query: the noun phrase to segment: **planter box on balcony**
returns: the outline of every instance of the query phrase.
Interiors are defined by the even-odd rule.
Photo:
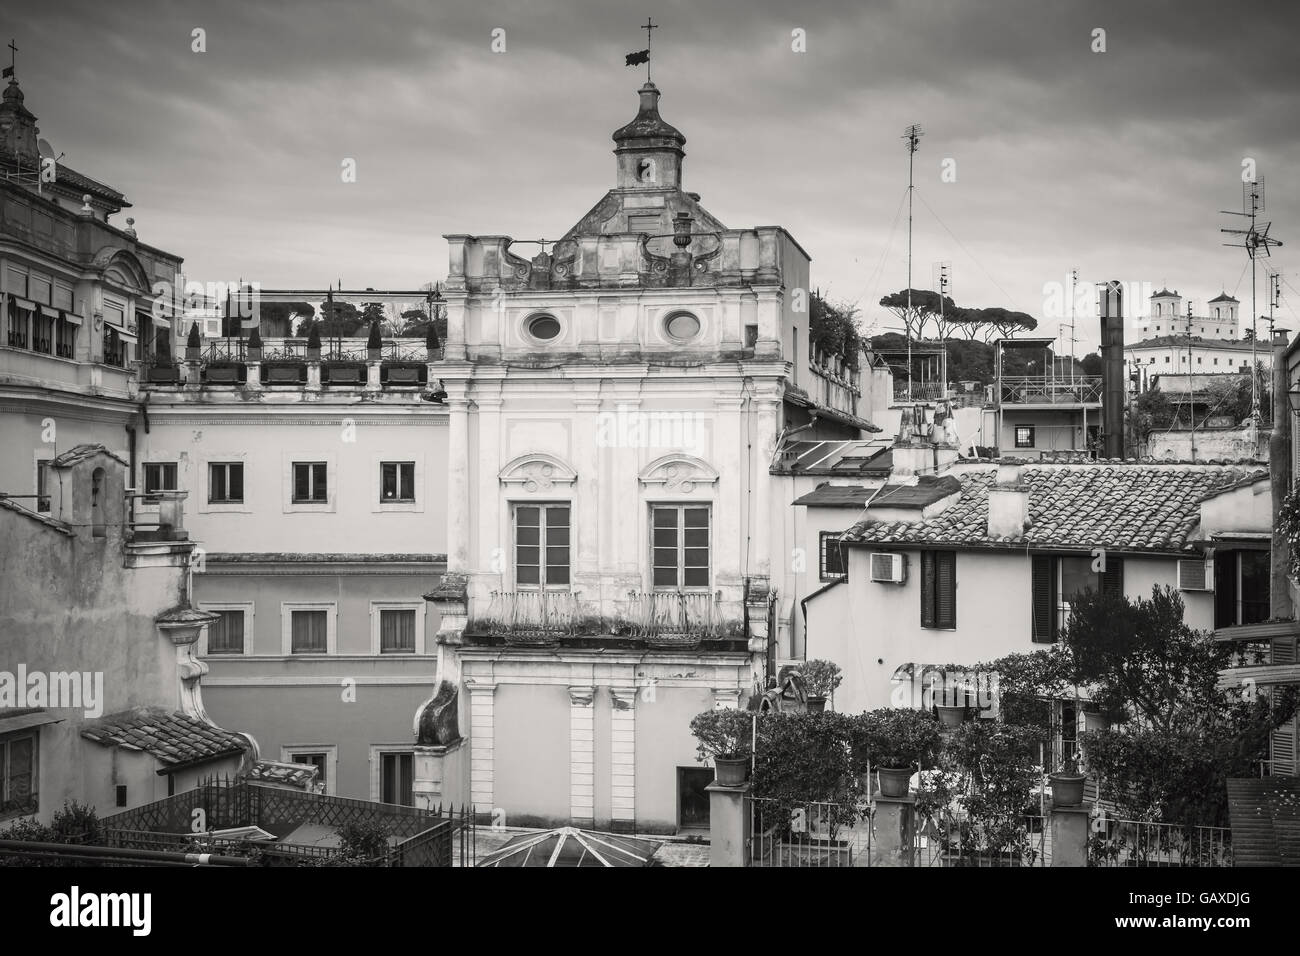
[[[325,364],[322,368],[322,383],[329,385],[354,385],[363,384],[366,380],[366,365],[362,363],[333,363]]]
[[[174,365],[159,365],[147,367],[146,381],[157,383],[176,383],[180,381],[179,369]]]
[[[381,367],[381,380],[382,384],[403,385],[418,385],[424,383],[427,379],[427,364],[411,362],[385,362]]]
[[[237,384],[241,379],[242,370],[237,363],[210,363],[203,370],[203,381],[212,384]]]
[[[280,362],[267,362],[262,365],[263,381],[267,384],[294,385],[306,382],[306,363],[298,361],[282,361]]]

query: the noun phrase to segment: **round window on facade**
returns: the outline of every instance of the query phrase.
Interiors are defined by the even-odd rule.
[[[547,341],[554,339],[560,334],[561,326],[557,318],[548,314],[532,316],[526,323],[527,333],[536,340]]]
[[[699,334],[701,327],[699,319],[691,313],[679,312],[669,316],[665,323],[665,329],[669,337],[675,340],[682,341],[690,340]]]

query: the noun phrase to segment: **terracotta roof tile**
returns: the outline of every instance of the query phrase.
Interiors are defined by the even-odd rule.
[[[100,718],[82,730],[81,736],[100,744],[147,752],[166,765],[184,764],[243,752],[250,746],[244,737],[182,713],[158,708],[138,708]]]
[[[1268,473],[1256,466],[1108,464],[1058,465],[1023,466],[1019,482],[1029,490],[1029,528],[1021,536],[992,538],[987,535],[988,495],[996,477],[996,468],[960,473],[961,497],[938,516],[918,522],[861,521],[845,534],[845,541],[868,543],[996,544],[1078,549],[1109,548],[1128,551],[1182,551],[1199,523],[1199,503],[1204,497],[1226,487],[1253,482]]]

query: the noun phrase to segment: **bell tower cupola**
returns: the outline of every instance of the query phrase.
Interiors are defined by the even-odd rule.
[[[617,164],[617,189],[680,189],[685,137],[680,131],[663,120],[658,107],[660,92],[648,79],[639,91],[640,104],[636,117],[613,134]]]

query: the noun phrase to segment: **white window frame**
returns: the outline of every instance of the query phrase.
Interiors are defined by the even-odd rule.
[[[370,799],[375,802],[379,802],[381,798],[381,777],[382,755],[388,753],[410,753],[412,758],[412,799],[413,805],[415,800],[414,788],[415,774],[415,747],[411,742],[396,744],[372,744],[369,749],[370,777]]]
[[[425,621],[426,601],[375,601],[371,600],[370,607],[371,654],[388,658],[407,658],[426,654],[425,631]],[[382,610],[415,610],[415,647],[414,654],[400,653],[384,653],[381,649],[381,614]]]
[[[326,776],[324,793],[328,795],[335,795],[337,791],[337,779],[338,749],[336,744],[321,744],[317,745],[299,744],[281,745],[281,762],[296,763],[295,757],[304,754],[324,753],[326,760],[325,770]]]
[[[425,503],[427,495],[425,457],[423,454],[400,450],[371,455],[371,512],[376,513],[394,512],[399,513],[422,513],[426,510]],[[382,465],[386,463],[414,463],[413,489],[414,493],[414,501],[383,501],[382,496]]]
[[[711,499],[695,501],[676,499],[660,500],[646,500],[645,516],[646,530],[644,542],[647,563],[646,572],[647,591],[658,592],[712,593],[718,572],[717,531],[714,503]],[[654,550],[654,512],[659,508],[674,509],[679,512],[681,522],[678,526],[678,583],[673,586],[655,584],[654,576],[655,567]],[[709,582],[705,585],[686,585],[685,580],[685,525],[684,508],[704,508],[708,513],[709,551]]]
[[[252,513],[251,495],[252,491],[249,480],[250,472],[247,452],[233,452],[228,454],[212,452],[205,455],[200,463],[202,470],[202,492],[196,504],[198,513]],[[243,476],[244,482],[242,502],[209,502],[211,487],[211,466],[215,464],[239,464],[243,466]]]
[[[339,471],[335,454],[306,451],[284,452],[282,460],[282,497],[284,513],[335,513],[338,497]],[[326,467],[327,496],[324,502],[295,502],[293,497],[294,487],[294,464],[324,463]]]
[[[197,606],[200,611],[242,611],[244,618],[244,649],[240,654],[222,653],[211,655],[214,659],[239,658],[253,655],[255,610],[254,602],[199,602]],[[208,647],[209,628],[205,626],[202,631],[198,652],[200,657],[208,657],[210,653]]]
[[[334,656],[337,652],[337,614],[338,610],[336,602],[281,602],[282,643],[281,648],[283,656],[287,658],[316,658],[324,656]],[[323,653],[295,653],[292,649],[292,611],[317,611],[323,610],[327,612],[327,650]]]
[[[183,475],[181,462],[174,458],[154,457],[140,462],[140,486],[137,490],[142,495],[146,494],[147,482],[147,470],[150,465],[171,465],[176,469],[175,489],[160,489],[160,491],[182,491],[182,481]],[[140,507],[147,509],[157,509],[161,506],[159,501],[152,501],[143,497],[138,499]]]
[[[563,593],[573,591],[576,547],[575,530],[576,508],[572,499],[545,499],[544,500],[512,499],[507,501],[509,548],[508,560],[510,589],[517,591],[542,591]],[[517,547],[517,510],[521,507],[539,507],[542,512],[540,519],[543,523],[539,537],[539,578],[545,579],[545,511],[550,505],[569,508],[569,584],[559,584],[519,585],[518,580]]]

